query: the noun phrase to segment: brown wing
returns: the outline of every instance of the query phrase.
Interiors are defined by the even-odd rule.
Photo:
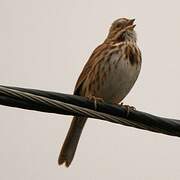
[[[88,74],[91,69],[93,69],[94,64],[95,64],[101,59],[97,59],[98,56],[108,48],[108,44],[106,43],[102,43],[104,44],[99,45],[93,52],[89,59],[85,65],[77,81],[74,92],[75,95],[80,95],[79,91],[81,88],[83,83],[87,77]]]

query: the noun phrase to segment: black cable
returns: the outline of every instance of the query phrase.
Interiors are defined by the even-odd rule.
[[[28,89],[16,87],[0,86],[0,104],[3,105],[25,109],[34,110],[44,112],[61,114],[68,115],[73,115],[91,117],[105,120],[114,123],[122,124],[123,125],[130,126],[142,129],[165,134],[173,136],[180,136],[180,121],[175,119],[170,119],[156,116],[143,112],[135,110],[130,110],[127,117],[127,113],[126,109],[119,106],[103,103],[98,102],[97,109],[94,109],[94,102],[90,101],[86,98],[78,96],[46,91],[37,90],[33,89]]]

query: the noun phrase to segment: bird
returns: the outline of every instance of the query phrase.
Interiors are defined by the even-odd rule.
[[[85,65],[76,83],[74,91],[74,95],[86,97],[91,99],[94,97],[98,99],[101,99],[105,102],[115,104],[119,104],[127,95],[133,86],[136,81],[138,77],[140,72],[142,59],[141,56],[141,52],[137,44],[137,35],[134,29],[136,25],[134,23],[135,19],[121,18],[115,20],[110,27],[109,32],[104,42],[95,49]],[[74,116],[72,121],[68,132],[64,142],[59,156],[58,163],[60,165],[65,164],[66,167],[69,167],[74,157],[81,134],[84,126],[87,120],[87,117],[78,117]]]

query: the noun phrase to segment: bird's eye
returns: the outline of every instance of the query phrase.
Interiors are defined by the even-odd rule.
[[[116,26],[117,28],[121,27],[121,24],[117,24]]]

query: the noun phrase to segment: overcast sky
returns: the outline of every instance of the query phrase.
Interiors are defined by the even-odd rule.
[[[141,110],[160,116],[176,118],[180,118],[180,110],[179,105],[180,93],[180,20],[179,1],[173,1],[153,0],[149,1],[139,0],[133,1],[113,0],[109,1],[99,0],[6,0],[0,0],[0,84],[7,85],[40,89],[68,93],[72,93],[77,79],[84,65],[94,48],[102,42],[106,36],[110,25],[116,19],[120,17],[136,18],[136,29],[138,36],[138,44],[142,52],[143,65],[141,73],[134,87],[123,103],[132,105]],[[59,167],[57,161],[60,149],[70,125],[71,117],[30,111],[0,106],[0,170],[1,168],[0,179],[5,180],[41,180],[68,180],[72,179],[87,180],[101,179],[146,180],[158,179],[169,180],[180,180],[180,139],[177,138],[95,120],[90,118],[85,127],[74,159],[70,168]]]

